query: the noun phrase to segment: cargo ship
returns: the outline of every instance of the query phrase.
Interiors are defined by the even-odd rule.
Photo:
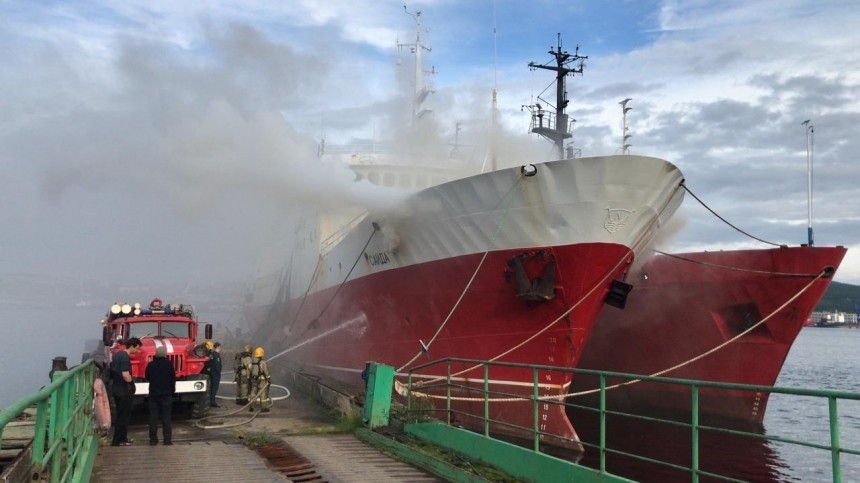
[[[673,164],[658,158],[629,155],[577,157],[564,144],[571,136],[564,79],[582,71],[584,57],[564,51],[560,39],[548,63],[530,66],[554,71],[558,85],[555,110],[536,109],[531,130],[552,140],[557,160],[496,169],[460,177],[443,158],[419,167],[379,153],[339,151],[358,178],[380,185],[413,189],[396,209],[379,211],[349,210],[321,213],[296,230],[296,239],[282,271],[256,283],[247,296],[253,343],[263,345],[273,364],[285,364],[300,371],[363,389],[361,373],[368,360],[395,366],[401,383],[406,370],[426,361],[450,357],[550,365],[565,368],[576,367],[605,302],[623,305],[627,270],[683,200],[682,174]],[[541,373],[540,396],[558,396],[557,403],[540,405],[541,433],[550,444],[582,449],[561,402],[571,386],[570,373]],[[534,426],[533,402],[490,404],[491,433],[519,436]],[[507,368],[491,373],[490,390],[510,395],[532,396],[533,376],[530,370]],[[469,396],[483,391],[482,372],[477,369],[457,374],[459,405],[469,413],[483,414],[483,401],[467,401]],[[416,54],[415,113],[427,95],[420,80],[422,47],[419,32],[411,51]],[[429,381],[445,374],[427,372],[415,376]],[[466,420],[459,423],[467,427],[480,423]]]
[[[633,286],[623,310],[608,306],[600,316],[579,364],[579,368],[674,378],[768,386],[775,383],[791,346],[829,285],[846,252],[844,247],[781,246],[777,248],[669,254],[659,253],[632,270],[627,281]],[[658,415],[689,421],[690,397],[689,389],[674,385],[649,382],[638,382],[609,389],[606,394],[608,408],[641,414]],[[705,424],[710,420],[756,426],[762,424],[768,401],[768,393],[702,388],[699,400],[700,420]],[[597,394],[588,392],[599,386],[594,376],[576,375],[572,385],[571,403],[597,406]],[[610,387],[626,381],[617,379],[607,383]]]

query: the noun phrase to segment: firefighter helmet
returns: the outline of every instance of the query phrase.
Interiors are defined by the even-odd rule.
[[[243,352],[251,353],[252,349],[252,347],[251,346],[246,344],[243,348]]]
[[[258,347],[254,350],[253,355],[254,357],[261,358],[264,356],[264,350],[262,347]]]
[[[211,351],[214,347],[214,345],[212,341],[211,340],[207,340],[205,343],[205,346],[206,350]]]

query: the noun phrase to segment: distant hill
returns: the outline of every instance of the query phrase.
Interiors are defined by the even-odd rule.
[[[815,309],[816,312],[839,312],[856,313],[860,312],[860,286],[833,281]]]

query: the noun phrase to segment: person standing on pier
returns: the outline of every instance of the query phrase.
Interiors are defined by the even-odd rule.
[[[211,385],[210,390],[210,407],[217,408],[221,406],[217,404],[216,398],[220,383],[222,369],[221,350],[221,342],[215,342],[209,356],[210,356],[209,368],[210,370],[210,381]]]
[[[172,398],[175,391],[176,374],[173,365],[167,358],[167,349],[164,345],[157,347],[154,358],[147,366],[145,370],[146,378],[149,382],[149,398],[148,402],[149,416],[149,445],[157,445],[158,441],[157,434],[159,419],[162,425],[163,445],[172,445],[172,435],[171,414]]]
[[[252,411],[258,408],[263,412],[270,412],[269,408],[270,402],[268,396],[269,392],[270,376],[267,363],[264,359],[264,348],[258,347],[254,350],[251,362],[251,392],[253,399],[250,409]]]
[[[250,374],[252,353],[252,349],[250,345],[245,345],[241,353],[237,353],[234,359],[234,379],[237,387],[236,402],[237,405],[244,405],[249,402],[250,388]]]
[[[133,336],[125,342],[125,350],[117,352],[113,357],[110,365],[111,383],[111,392],[116,402],[116,421],[114,425],[114,432],[111,446],[129,446],[133,441],[128,439],[127,434],[135,388],[134,382],[131,373],[131,363],[130,356],[138,352],[141,346],[141,340]]]

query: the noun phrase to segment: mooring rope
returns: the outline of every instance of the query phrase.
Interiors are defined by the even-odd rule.
[[[629,263],[629,257],[626,256],[621,258],[614,268],[609,271],[584,295],[557,318],[551,322],[541,330],[533,334],[518,344],[488,360],[495,361],[503,357],[520,348],[545,332],[561,320],[570,314],[574,310],[596,290],[604,284],[613,273],[620,267],[622,263]],[[451,375],[454,376],[459,376],[482,366],[479,364]],[[425,385],[437,382],[445,378],[439,378],[421,383]],[[668,203],[660,210],[661,214],[666,210]],[[406,365],[397,370],[400,372]],[[397,380],[394,385],[397,386]],[[402,388],[397,391],[401,392]],[[679,186],[683,186],[682,182]]]
[[[667,253],[656,249],[652,249],[655,253],[691,263],[732,271],[770,275],[774,275],[786,277],[792,277],[807,278],[816,277],[816,274],[806,273],[800,273],[778,272],[773,271],[749,269],[705,262],[691,259],[689,258],[674,254]]]
[[[688,360],[666,369],[653,373],[648,377],[657,377],[685,366],[697,361],[725,347],[751,332],[766,322],[793,302],[809,289],[818,281],[828,273],[827,270],[822,270],[818,275],[784,303],[761,320],[740,333],[717,346],[703,353]],[[567,396],[575,396],[584,395],[600,391],[600,388],[591,390],[568,394]],[[611,386],[612,389],[640,382],[642,380],[635,379],[633,380]]]
[[[707,351],[676,365],[651,374],[646,377],[657,377],[688,365],[701,359],[729,345],[759,327],[785,308],[803,294],[819,280],[827,274],[828,270],[822,270],[818,275],[784,303],[761,320],[735,336]],[[450,400],[461,401],[518,402],[533,401],[534,398],[521,397],[517,398],[489,398],[455,397],[451,396]],[[581,396],[601,392],[600,387],[589,390],[565,394],[540,396],[536,399],[542,401],[551,400],[561,400],[571,397]],[[401,395],[410,394],[419,397],[425,397],[431,399],[447,399],[448,396],[428,394],[407,389]],[[642,382],[641,378],[623,382],[602,389],[607,391]],[[447,378],[441,377],[427,382],[437,382]],[[472,370],[483,365],[479,364],[467,370]],[[464,372],[460,372],[455,375],[460,375]]]
[[[625,263],[629,263],[629,256],[625,256],[620,259],[613,268],[606,272],[606,274],[591,287],[592,288],[559,316],[544,327],[519,343],[505,351],[488,360],[488,362],[493,362],[503,357],[520,348],[534,339],[547,331],[570,314],[574,310],[585,300],[589,298],[596,290],[604,285],[610,276],[616,273],[619,267]],[[452,374],[451,377],[457,377],[474,370],[482,367],[482,364],[475,364],[473,366]],[[420,382],[415,385],[421,386],[445,380],[447,376],[443,377]]]
[[[343,238],[342,233],[344,229],[343,227],[319,243],[320,251],[309,282],[299,305],[287,330],[288,332],[291,331],[299,316],[310,291],[318,275],[320,264],[323,259],[323,246],[327,247],[333,243],[330,240],[337,236]],[[351,227],[358,223],[361,219],[367,215],[367,211],[363,211],[347,223],[346,227]]]
[[[306,290],[297,309],[289,326],[287,329],[288,332],[291,331],[299,316],[312,286],[316,279],[323,256],[321,252],[318,256],[314,269]]]
[[[734,225],[718,214],[706,204],[698,197],[687,187],[685,183],[681,183],[681,186],[697,201],[705,208],[715,216],[729,226],[733,228],[737,231],[751,238],[766,244],[769,244],[775,246],[785,246],[783,245],[779,244],[762,239],[755,236],[741,229]]]
[[[319,319],[329,307],[349,278],[354,269],[357,265],[369,244],[379,229],[378,223],[372,222],[373,231],[350,269],[324,308],[320,312],[316,318]],[[329,330],[323,333],[298,343],[281,351],[268,359],[270,361],[278,357],[309,343],[317,340],[325,336],[348,326],[357,321],[359,319],[352,319]],[[311,327],[310,323],[303,333],[304,335]]]
[[[488,248],[483,254],[473,273],[456,301],[443,321],[427,344],[422,344],[422,348],[416,353],[414,357],[397,369],[397,373],[409,366],[417,360],[423,353],[428,352],[430,348],[453,315],[470,288],[486,259],[496,240],[507,217],[510,201],[508,197],[521,183],[525,175],[521,173],[517,180],[505,193],[493,209],[506,202],[502,212],[502,216],[497,226],[495,231],[488,242]]]
[[[372,222],[372,226],[373,230],[350,269],[342,281],[338,286],[335,292],[329,300],[325,307],[320,312],[316,318],[317,319],[321,318],[322,316],[337,296],[347,281],[368,247],[374,236],[379,230],[379,226],[376,222]]]

